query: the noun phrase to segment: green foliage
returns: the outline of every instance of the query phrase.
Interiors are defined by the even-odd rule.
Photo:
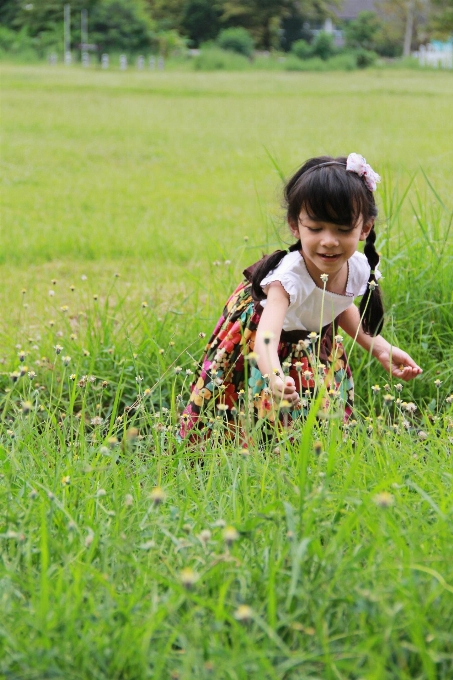
[[[285,70],[290,71],[325,71],[327,67],[327,63],[319,57],[314,57],[307,59],[299,59],[294,55],[290,54],[285,62]]]
[[[371,50],[375,49],[375,37],[379,30],[382,29],[382,23],[375,12],[368,11],[364,11],[359,13],[356,19],[346,24],[344,30],[346,41],[346,46],[354,48],[362,48],[366,50]]]
[[[5,16],[5,24],[13,29],[18,30],[25,28],[30,36],[34,37],[39,35],[44,32],[51,32],[62,29],[64,13],[64,5],[67,4],[66,0],[53,0],[50,2],[47,0],[34,0],[28,4],[28,2],[20,3],[15,0],[7,0],[2,6],[0,17]],[[80,25],[80,11],[87,8],[90,13],[94,7],[98,6],[102,0],[74,0],[70,3],[72,15],[72,22],[77,33]]]
[[[152,25],[149,19],[139,11],[137,4],[130,0],[107,0],[97,6],[90,17],[89,26],[89,35],[90,41],[98,45],[99,55],[104,52],[115,51],[122,51],[133,54],[142,51],[150,50],[152,37]]]
[[[304,60],[310,58],[313,54],[313,49],[310,43],[305,40],[301,39],[294,42],[291,47],[291,51],[294,55],[300,59]]]
[[[217,43],[221,49],[235,52],[249,58],[252,56],[254,44],[251,36],[245,28],[239,27],[228,28],[221,31],[217,38]]]
[[[215,71],[220,70],[231,71],[246,70],[250,64],[245,56],[234,51],[227,51],[214,46],[204,46],[200,54],[193,59],[193,69],[203,71]]]
[[[336,51],[333,35],[327,32],[321,31],[317,35],[313,43],[313,55],[320,58],[325,61],[334,55]]]
[[[181,23],[183,30],[187,34],[192,46],[197,47],[202,43],[215,39],[219,33],[220,27],[220,11],[218,7],[209,0],[188,0],[184,6],[184,11]]]
[[[378,59],[378,55],[374,52],[369,50],[363,49],[356,49],[348,53],[355,59],[356,66],[359,68],[366,68],[374,65]]]
[[[453,0],[433,0],[430,17],[430,25],[434,32],[435,37],[443,39],[451,39],[453,32]]]

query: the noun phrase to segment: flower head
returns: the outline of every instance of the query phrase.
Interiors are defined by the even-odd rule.
[[[320,277],[323,283],[326,284],[328,280],[328,274],[324,273],[320,275]]]
[[[233,544],[239,537],[239,534],[237,530],[234,526],[226,526],[223,532],[223,536],[224,540],[229,546]]]
[[[200,576],[191,568],[184,568],[180,573],[180,580],[183,587],[189,590],[193,587],[198,580]]]
[[[240,605],[234,613],[234,617],[237,621],[245,623],[249,621],[253,618],[253,611],[251,607],[247,605]]]
[[[388,492],[384,491],[377,494],[372,498],[375,504],[382,508],[387,508],[394,504],[394,499],[393,495]]]
[[[166,493],[161,487],[157,486],[152,489],[152,490],[150,494],[150,497],[154,505],[158,505],[166,501]]]

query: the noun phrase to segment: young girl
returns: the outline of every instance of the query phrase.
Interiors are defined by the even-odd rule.
[[[245,279],[231,295],[209,341],[197,380],[192,387],[191,397],[182,417],[181,434],[195,439],[208,435],[219,419],[227,422],[229,428],[243,430],[247,418],[291,421],[308,411],[310,398],[323,386],[323,409],[337,412],[340,405],[346,420],[352,412],[353,380],[338,327],[347,333],[398,379],[410,380],[423,371],[406,352],[388,343],[380,334],[384,313],[379,285],[378,254],[375,249],[375,222],[377,210],[373,193],[380,178],[359,154],[351,153],[348,158],[323,156],[308,160],[287,183],[284,192],[289,228],[297,242],[287,250],[279,250],[243,271]],[[364,255],[357,251],[359,241],[365,241]],[[354,304],[355,296],[362,296],[359,309]]]

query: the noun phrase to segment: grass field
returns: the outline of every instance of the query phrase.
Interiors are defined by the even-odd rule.
[[[453,172],[452,74],[386,70],[348,73],[126,73],[2,65],[2,169],[0,370],[0,603],[0,677],[91,679],[338,680],[447,679],[453,676],[453,501],[451,456],[453,447],[453,267],[451,179]],[[379,193],[378,248],[382,254],[383,287],[388,314],[385,336],[409,351],[425,373],[400,393],[375,362],[351,347],[357,395],[356,425],[345,429],[337,419],[318,421],[312,413],[301,433],[244,455],[238,442],[224,440],[219,424],[206,452],[189,450],[174,434],[203,343],[198,333],[209,332],[243,267],[288,239],[281,214],[279,169],[287,176],[311,154],[361,152],[384,178]]]

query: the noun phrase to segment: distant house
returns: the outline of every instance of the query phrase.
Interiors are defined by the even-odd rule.
[[[377,11],[377,0],[343,0],[341,7],[334,10],[334,12],[340,22],[355,20],[359,14],[365,11]],[[323,30],[334,35],[336,45],[341,47],[344,43],[343,36],[343,32],[335,26],[335,20],[329,18],[325,20]]]
[[[355,19],[361,11],[377,11],[377,4],[376,0],[344,0],[342,4],[341,8],[334,10],[339,19],[347,21]]]

